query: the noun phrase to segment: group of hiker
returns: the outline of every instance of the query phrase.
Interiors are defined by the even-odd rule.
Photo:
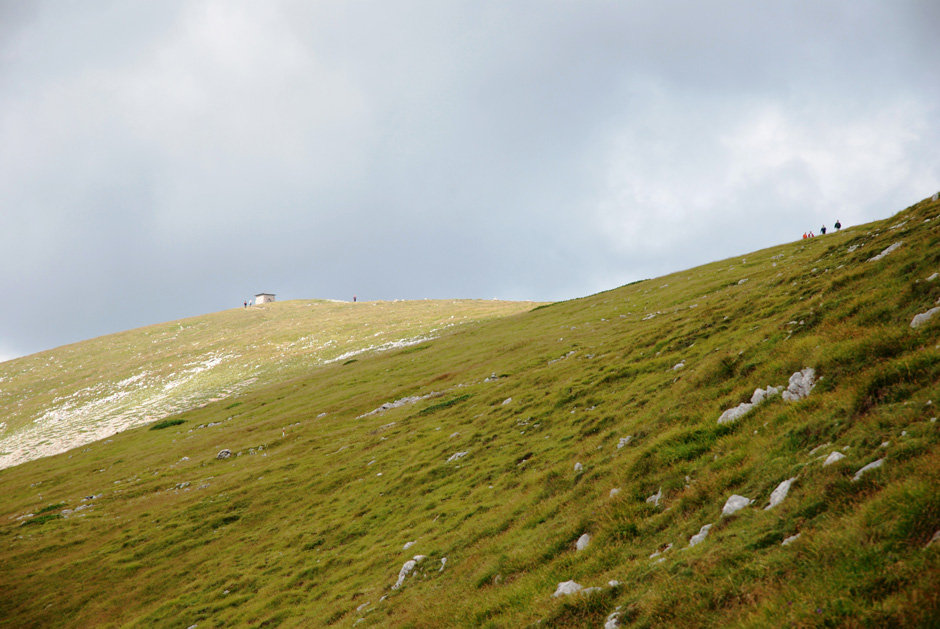
[[[811,231],[803,233],[803,239],[815,237],[815,234]],[[835,229],[838,231],[842,227],[841,223],[838,219],[834,225]],[[825,235],[827,231],[826,225],[822,225],[820,229],[821,235]]]

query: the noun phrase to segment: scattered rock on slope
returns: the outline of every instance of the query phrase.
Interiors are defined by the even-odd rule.
[[[896,250],[903,244],[903,241],[898,241],[885,249],[880,253],[867,260],[869,262],[878,261],[882,259]]]
[[[584,588],[579,584],[572,580],[559,583],[553,597],[567,596],[581,592]]]
[[[786,497],[792,484],[797,479],[791,478],[780,483],[777,487],[771,494],[769,503],[765,510],[771,509],[781,503]]]
[[[727,500],[722,509],[723,516],[729,516],[742,509],[754,502],[754,500],[738,495],[732,495]]]
[[[688,547],[692,547],[702,542],[707,536],[712,524],[707,524],[702,527],[698,533],[690,538],[689,542]]]
[[[589,546],[591,539],[589,534],[586,533],[579,537],[576,543],[576,550],[581,551],[585,549]]]
[[[815,385],[815,372],[813,368],[804,368],[801,372],[796,372],[790,377],[787,390],[782,393],[783,399],[787,401],[796,401],[808,397]]]
[[[408,575],[413,571],[417,564],[426,557],[423,555],[417,555],[411,560],[405,562],[400,571],[397,582],[392,587],[392,589],[399,589]]]
[[[863,475],[869,471],[880,467],[884,464],[885,460],[884,458],[875,461],[866,465],[857,471],[852,480],[856,481],[860,480]]]
[[[923,313],[917,314],[909,325],[913,330],[928,322],[936,314],[940,311],[940,306],[929,309]]]

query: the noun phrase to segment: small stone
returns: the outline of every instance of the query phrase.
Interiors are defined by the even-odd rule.
[[[795,535],[788,537],[782,541],[781,545],[784,546],[791,544],[797,540],[801,537],[800,533],[795,534]]]
[[[416,542],[414,541],[409,541],[403,545],[403,550],[407,550],[413,546],[414,546]]]
[[[700,529],[699,533],[695,535],[690,538],[688,547],[692,547],[702,542],[707,536],[712,524],[707,524]]]
[[[619,488],[614,488],[610,490],[609,497],[613,498],[618,495],[621,491],[621,489]]]
[[[579,551],[585,550],[590,544],[591,538],[589,534],[586,533],[579,537],[576,543],[576,550]]]
[[[632,436],[628,435],[627,437],[620,438],[618,443],[617,448],[620,449],[629,444],[632,439]]]
[[[870,463],[857,471],[852,480],[856,481],[860,480],[863,475],[868,472],[879,467],[883,466],[885,459],[882,458]]]
[[[502,402],[502,405],[506,405],[512,402],[512,397],[508,398]]]
[[[559,583],[553,597],[557,597],[571,595],[580,592],[584,589],[581,585],[572,580]]]
[[[923,313],[917,314],[909,325],[913,330],[925,324],[936,315],[940,311],[940,307],[934,307]]]
[[[227,449],[223,449],[216,456],[217,460],[223,460],[228,458],[232,456],[232,454],[231,450]]]
[[[867,260],[869,262],[878,261],[882,259],[895,251],[903,245],[903,241],[900,241],[893,244],[886,248],[880,253],[873,257]]]
[[[717,421],[719,425],[732,423],[747,413],[753,408],[753,404],[747,403],[741,403],[736,407],[724,411]]]
[[[463,452],[458,452],[450,456],[445,463],[449,463],[450,462],[455,461],[466,456],[469,452],[470,451],[461,451]]]
[[[842,459],[846,458],[846,456],[838,451],[833,451],[825,460],[823,463],[823,466],[827,466],[832,464]]]
[[[764,509],[767,510],[771,509],[781,503],[786,497],[792,484],[797,478],[791,478],[780,483],[770,496],[770,504]]]
[[[574,466],[574,472],[579,473],[583,471],[583,467],[581,463],[580,462],[576,462]]]
[[[738,495],[733,495],[728,498],[722,509],[722,516],[729,516],[742,509],[754,502],[754,500]]]
[[[621,626],[620,620],[622,613],[619,611],[614,611],[606,618],[602,629],[619,629]]]
[[[660,487],[657,493],[650,496],[646,499],[646,503],[650,503],[657,507],[659,506],[662,496],[662,488]]]
[[[790,378],[787,390],[782,393],[783,399],[787,401],[796,401],[808,397],[815,384],[815,372],[813,368],[804,368],[802,371],[794,373]]]

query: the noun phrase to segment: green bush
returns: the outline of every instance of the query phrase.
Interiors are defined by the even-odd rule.
[[[176,425],[184,424],[185,420],[181,419],[168,419],[158,422],[149,428],[152,430],[158,430],[166,428]]]

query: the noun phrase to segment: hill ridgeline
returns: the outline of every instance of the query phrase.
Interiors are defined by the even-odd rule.
[[[78,417],[79,430],[93,431],[96,400],[133,400],[133,408],[162,407],[104,438],[0,470],[0,626],[311,627],[472,627],[933,626],[940,613],[940,204],[935,198],[918,203],[885,220],[779,246],[579,299],[536,307],[482,302],[333,305],[298,302],[255,313],[231,312],[118,335],[15,361],[0,386],[20,390],[5,430],[26,430],[36,417]],[[329,337],[306,327],[332,311]],[[163,403],[158,396],[190,386],[184,401]],[[68,371],[70,381],[46,384],[53,371]]]

